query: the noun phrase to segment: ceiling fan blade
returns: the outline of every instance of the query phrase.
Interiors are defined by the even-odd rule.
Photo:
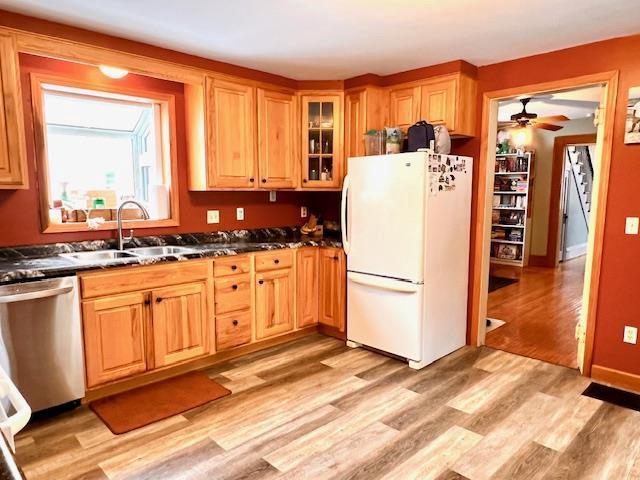
[[[517,122],[509,121],[499,121],[498,124],[499,127],[514,127],[518,125],[518,123]]]
[[[531,125],[535,128],[543,129],[551,131],[556,131],[561,129],[565,127],[557,125],[541,122],[535,122]]]
[[[535,119],[538,122],[546,123],[549,122],[562,122],[571,120],[567,117],[563,115],[550,115],[552,116],[547,116],[539,117]]]

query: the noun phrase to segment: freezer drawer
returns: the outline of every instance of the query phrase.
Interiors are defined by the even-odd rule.
[[[421,361],[422,325],[424,286],[417,284],[371,275],[352,272],[347,273],[347,332],[348,340],[415,361]]]

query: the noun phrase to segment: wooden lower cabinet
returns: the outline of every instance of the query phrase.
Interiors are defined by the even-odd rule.
[[[255,302],[256,328],[256,340],[284,333],[294,329],[294,306],[295,280],[293,267],[256,273]]]
[[[147,370],[147,364],[145,352],[145,335],[146,323],[149,313],[149,295],[145,293],[131,293],[101,298],[83,303],[83,319],[87,384],[89,388],[101,384],[133,375]]]
[[[154,290],[151,295],[154,368],[162,367],[203,355],[208,352],[207,343],[207,305],[205,283],[193,283]]]
[[[297,305],[297,328],[313,325],[318,323],[319,309],[318,293],[319,275],[319,249],[315,247],[300,248],[297,253],[297,281],[296,285]]]
[[[343,250],[336,248],[321,248],[319,253],[320,259],[320,292],[319,323],[336,329],[341,332],[345,332],[345,300],[346,296],[345,261],[345,256]]]
[[[216,346],[219,351],[249,343],[251,340],[251,331],[252,313],[250,309],[244,311],[234,312],[216,316]]]

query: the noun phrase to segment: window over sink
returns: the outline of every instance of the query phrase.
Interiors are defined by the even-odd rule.
[[[177,193],[172,191],[171,179],[175,169],[174,152],[175,145],[173,96],[120,88],[98,89],[92,85],[47,75],[32,74],[33,105],[37,152],[40,172],[42,221],[45,232],[56,232],[114,228],[118,206],[125,200],[136,200],[146,208],[150,215],[149,220],[144,220],[141,211],[132,204],[122,212],[122,218],[131,222],[130,227],[177,225]]]

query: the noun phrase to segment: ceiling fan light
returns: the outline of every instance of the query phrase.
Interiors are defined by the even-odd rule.
[[[105,65],[100,65],[99,70],[106,76],[113,79],[119,79],[125,77],[129,73],[128,70],[123,69],[116,67]]]

